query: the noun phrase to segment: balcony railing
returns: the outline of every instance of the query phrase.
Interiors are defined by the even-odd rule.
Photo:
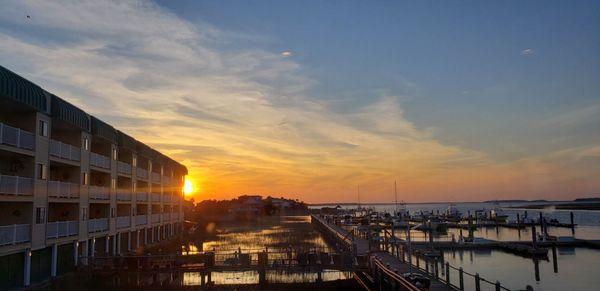
[[[79,197],[79,184],[75,183],[56,181],[48,181],[48,193],[49,197],[64,198],[68,198],[75,199]]]
[[[148,171],[146,170],[141,168],[137,168],[136,175],[137,177],[145,179],[148,179]]]
[[[95,153],[91,152],[93,153],[90,153],[90,164],[97,167],[106,169],[110,169],[111,165],[111,163],[110,158],[100,154]]]
[[[151,193],[151,201],[154,202],[160,202],[160,195],[162,194],[158,193]]]
[[[136,195],[136,201],[148,201],[148,193],[144,192],[137,192]]]
[[[156,223],[160,222],[160,214],[153,214],[152,213],[151,218],[152,223]]]
[[[0,226],[0,246],[7,245],[13,245],[15,244],[29,242],[31,234],[30,231],[30,224],[19,224],[17,225],[8,225]]]
[[[32,133],[1,123],[0,124],[0,144],[4,144],[23,149],[33,150],[34,146],[34,136]]]
[[[117,200],[122,201],[131,201],[131,190],[119,189],[117,191]]]
[[[80,148],[55,140],[50,140],[50,155],[53,156],[64,159],[76,161],[80,161],[81,156],[81,152]]]
[[[164,222],[170,221],[170,213],[163,213],[162,216],[163,223]]]
[[[116,220],[116,227],[119,228],[125,228],[130,227],[131,223],[131,217],[129,216],[125,216],[121,217],[117,217]]]
[[[97,232],[104,231],[108,230],[108,218],[100,218],[96,219],[90,219],[88,222],[88,232]]]
[[[160,183],[161,179],[161,175],[158,173],[152,172],[152,182]]]
[[[130,164],[124,162],[118,161],[117,164],[117,169],[118,173],[127,174],[127,175],[131,175],[132,171],[132,168]]]
[[[164,194],[163,197],[163,202],[171,202],[171,195],[169,194]]]
[[[171,219],[174,221],[178,221],[179,219],[179,213],[177,212],[173,212],[171,215]]]
[[[163,182],[163,185],[167,185],[170,184],[171,180],[171,177],[167,176],[163,176],[162,178]]]
[[[57,221],[55,222],[48,222],[46,228],[46,238],[56,238],[77,235],[78,233],[79,224],[78,221]]]
[[[147,215],[138,215],[135,217],[136,225],[142,225],[147,224]]]
[[[0,175],[0,194],[22,196],[31,196],[33,193],[33,179],[25,177],[4,175]]]
[[[109,189],[108,187],[94,186],[90,186],[89,189],[89,195],[90,199],[104,200],[108,200],[109,198]]]

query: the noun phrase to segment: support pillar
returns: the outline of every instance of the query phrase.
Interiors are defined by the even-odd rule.
[[[117,234],[113,235],[112,246],[112,255],[115,256],[117,255],[117,249],[116,251],[117,243],[117,235],[115,235]]]
[[[146,246],[148,243],[148,229],[146,228],[144,232],[144,245]]]
[[[117,248],[117,255],[120,255],[121,253],[121,233],[117,233],[116,236],[117,244],[116,242]]]
[[[131,233],[129,230],[127,234],[128,238],[127,251],[130,252],[131,250]]]
[[[24,253],[24,270],[23,283],[24,287],[28,287],[30,285],[31,257],[32,254],[30,249],[27,249]]]
[[[90,257],[93,258],[95,254],[95,238],[92,238],[91,240],[91,244]]]
[[[137,230],[136,233],[136,248],[139,248],[140,246],[140,230]]]
[[[78,266],[78,254],[79,242],[75,241],[73,244],[74,252],[73,251],[74,266]]]
[[[111,238],[108,234],[105,238],[105,252],[108,256],[109,253],[110,239]]]
[[[57,273],[57,258],[58,246],[55,242],[52,246],[51,265],[51,276],[52,278],[56,277]]]
[[[82,252],[83,260],[83,265],[88,265],[89,247],[89,240],[85,240],[87,241],[83,242]]]

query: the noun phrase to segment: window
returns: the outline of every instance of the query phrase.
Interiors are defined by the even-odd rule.
[[[85,151],[89,150],[89,140],[88,138],[84,138],[83,142],[83,146],[84,150],[87,150]]]
[[[113,160],[117,160],[117,149],[115,148],[113,148],[112,153]]]
[[[36,207],[36,213],[35,220],[36,224],[44,224],[45,222],[45,207]]]
[[[47,179],[47,175],[46,166],[47,165],[40,163],[37,164],[38,179],[45,180]]]
[[[88,174],[87,172],[83,172],[82,175],[82,185],[88,185],[89,179]]]
[[[42,120],[40,120],[39,125],[39,135],[42,136],[47,137],[48,135],[48,123],[46,121]]]

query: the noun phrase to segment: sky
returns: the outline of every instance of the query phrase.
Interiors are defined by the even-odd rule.
[[[357,202],[359,189],[362,202],[394,202],[394,181],[398,181],[398,198],[407,202],[455,201],[477,201],[497,199],[568,199],[600,196],[600,1],[123,1],[26,1],[0,0],[0,64],[188,166],[196,200],[233,198],[243,194],[297,198],[307,202]]]

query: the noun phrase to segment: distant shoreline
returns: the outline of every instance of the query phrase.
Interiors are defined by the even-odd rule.
[[[510,206],[509,208],[532,209],[544,209],[553,207],[558,210],[600,210],[600,202],[576,202],[572,203],[552,203],[533,205],[514,206]]]
[[[424,202],[408,202],[402,203],[407,205],[428,204],[464,204],[487,203],[541,203],[539,204],[533,204],[518,206],[510,206],[510,208],[517,208],[540,209],[555,206],[559,209],[570,209],[568,207],[581,207],[572,209],[585,209],[586,206],[591,206],[595,210],[600,210],[593,207],[600,207],[600,198],[580,198],[572,200],[499,200],[477,201],[470,201],[462,202],[458,201]],[[395,202],[381,202],[351,203],[348,202],[344,203],[307,203],[309,207],[322,206],[326,207],[333,206],[354,206],[359,204],[362,206],[389,205],[395,205]]]

